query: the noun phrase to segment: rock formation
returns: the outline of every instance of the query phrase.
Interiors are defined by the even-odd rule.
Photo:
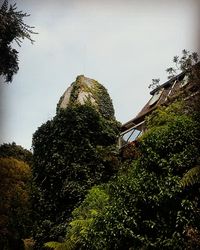
[[[92,79],[88,78],[83,75],[81,75],[76,78],[76,81],[71,84],[64,93],[61,97],[57,106],[57,112],[61,109],[65,109],[70,106],[77,105],[91,105],[96,108],[97,111],[101,113],[101,115],[105,117],[105,118],[112,119],[114,118],[114,110],[113,106],[112,101],[105,87],[96,81]]]

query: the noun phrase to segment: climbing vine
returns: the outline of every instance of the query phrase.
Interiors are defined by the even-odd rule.
[[[91,79],[84,78],[84,76],[77,76],[76,81],[72,83],[71,88],[71,93],[67,93],[70,95],[69,98],[69,102],[67,106],[73,106],[79,104],[80,104],[79,96],[80,92],[85,94],[84,99],[84,104],[94,107],[102,116],[108,119],[114,119],[114,109],[111,98],[110,97],[105,87],[96,81]],[[60,106],[64,99],[64,98],[65,93],[60,99],[58,104],[57,106],[57,110],[58,112]],[[88,80],[92,82],[91,86],[90,87],[87,83]],[[86,82],[83,81],[86,79]]]

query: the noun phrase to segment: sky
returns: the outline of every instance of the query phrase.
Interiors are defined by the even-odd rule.
[[[106,87],[113,101],[116,119],[122,123],[126,122],[135,117],[149,99],[150,95],[148,87],[153,78],[160,78],[163,84],[167,79],[166,68],[173,65],[172,58],[176,55],[180,56],[183,49],[199,52],[199,8],[198,1],[192,0],[177,0],[171,1],[159,0],[140,1],[132,0],[64,0],[42,0],[16,0],[17,8],[31,15],[23,21],[36,29],[33,30],[39,33],[31,37],[35,40],[34,45],[25,40],[20,48],[15,45],[19,53],[19,72],[15,75],[12,83],[0,85],[1,97],[0,109],[1,119],[1,132],[0,143],[9,143],[13,142],[31,150],[32,136],[39,126],[55,116],[56,106],[60,97],[79,74],[96,80]]]

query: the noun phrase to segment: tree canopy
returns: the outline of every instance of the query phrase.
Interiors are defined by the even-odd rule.
[[[5,0],[0,8],[0,56],[0,75],[4,77],[6,82],[11,82],[13,78],[13,75],[17,73],[19,69],[18,62],[18,51],[12,47],[12,42],[16,42],[20,46],[23,39],[29,39],[33,44],[34,40],[31,38],[31,34],[37,34],[33,31],[33,27],[30,26],[24,23],[24,18],[30,16],[27,14],[17,10],[16,4],[12,5],[8,5],[8,0]]]
[[[31,166],[32,163],[32,155],[31,151],[28,150],[23,148],[22,146],[18,145],[14,142],[10,143],[4,143],[1,145],[0,146],[0,157],[9,158],[11,157],[24,162]]]
[[[14,249],[18,250],[22,249],[23,244],[22,239],[30,235],[30,230],[32,226],[31,219],[30,191],[31,171],[29,166],[25,163],[16,159],[12,158],[4,158],[0,157],[0,177],[1,181],[0,188],[0,233],[1,234],[0,241],[1,249],[10,250]]]

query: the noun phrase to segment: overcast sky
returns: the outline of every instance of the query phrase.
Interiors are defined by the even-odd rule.
[[[33,36],[35,44],[31,45],[29,41],[24,41],[19,51],[19,71],[11,84],[0,85],[1,95],[1,122],[3,126],[1,130],[1,143],[14,141],[27,149],[31,148],[32,135],[38,127],[55,115],[56,107],[60,97],[66,89],[75,79],[79,75],[83,74],[98,81],[106,87],[113,101],[117,120],[123,123],[135,117],[150,97],[148,86],[153,78],[160,78],[162,84],[167,78],[165,69],[172,65],[172,59],[174,55],[181,55],[182,50],[198,51],[199,19],[199,7],[196,1],[189,0],[165,1],[136,1],[132,0],[111,1],[93,0],[89,1],[79,0],[45,0],[41,1],[33,0],[16,0],[18,8],[32,15],[24,19],[25,23],[35,27],[35,31],[40,34]]]

